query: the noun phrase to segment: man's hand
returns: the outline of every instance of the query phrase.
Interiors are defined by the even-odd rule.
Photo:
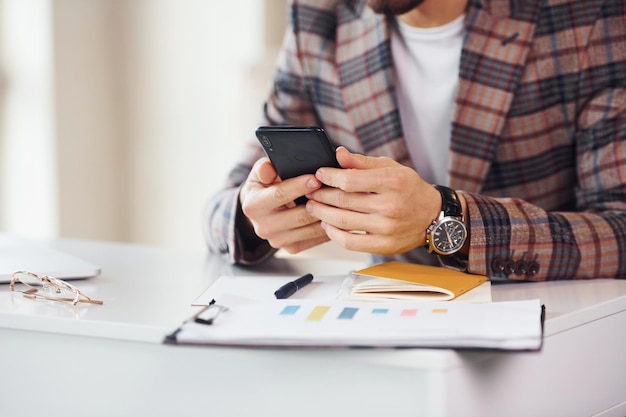
[[[437,218],[441,209],[441,195],[434,187],[423,180],[414,170],[385,157],[369,157],[351,153],[344,148],[338,148],[337,153],[337,160],[344,169],[328,168],[320,168],[316,173],[317,179],[328,186],[309,193],[306,207],[311,216],[322,220],[322,226],[330,239],[347,249],[351,250],[388,255],[403,253],[425,244],[426,230],[432,221]]]
[[[255,164],[241,189],[239,197],[243,213],[248,219],[257,236],[268,241],[272,247],[285,249],[288,253],[297,253],[329,240],[328,236],[320,226],[320,220],[311,215],[303,205],[297,206],[293,201],[297,198],[320,188],[322,183],[312,175],[304,175],[283,181],[278,176],[271,162],[266,158],[262,158]]]

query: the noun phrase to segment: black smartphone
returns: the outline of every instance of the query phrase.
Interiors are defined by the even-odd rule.
[[[255,133],[267,156],[274,166],[279,176],[283,180],[305,174],[314,174],[319,167],[340,167],[335,156],[335,147],[322,128],[311,126],[260,126]],[[304,204],[307,200],[304,196],[296,200],[296,204]]]

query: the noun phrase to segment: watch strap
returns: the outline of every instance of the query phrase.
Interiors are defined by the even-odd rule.
[[[453,217],[462,218],[462,206],[458,197],[456,191],[448,187],[440,185],[432,185],[440,192],[442,199],[442,211],[444,217]]]

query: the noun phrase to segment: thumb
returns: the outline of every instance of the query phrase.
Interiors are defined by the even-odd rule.
[[[341,146],[336,151],[336,158],[342,168],[347,169],[365,169],[382,168],[394,166],[398,163],[393,160],[385,157],[374,157],[351,153],[345,147]]]
[[[261,183],[265,185],[269,185],[274,183],[278,181],[279,179],[275,169],[271,163],[268,158],[265,157],[258,160],[255,165],[252,171],[256,173],[257,180]]]

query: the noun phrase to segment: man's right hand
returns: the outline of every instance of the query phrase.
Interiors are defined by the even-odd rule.
[[[321,187],[321,182],[311,174],[304,175],[283,181],[278,176],[270,160],[264,157],[256,162],[240,191],[239,197],[242,210],[257,236],[268,241],[271,246],[277,249],[283,249],[290,253],[295,254],[330,240],[320,224],[320,220],[312,216],[306,209],[304,205],[295,205],[294,200]]]

